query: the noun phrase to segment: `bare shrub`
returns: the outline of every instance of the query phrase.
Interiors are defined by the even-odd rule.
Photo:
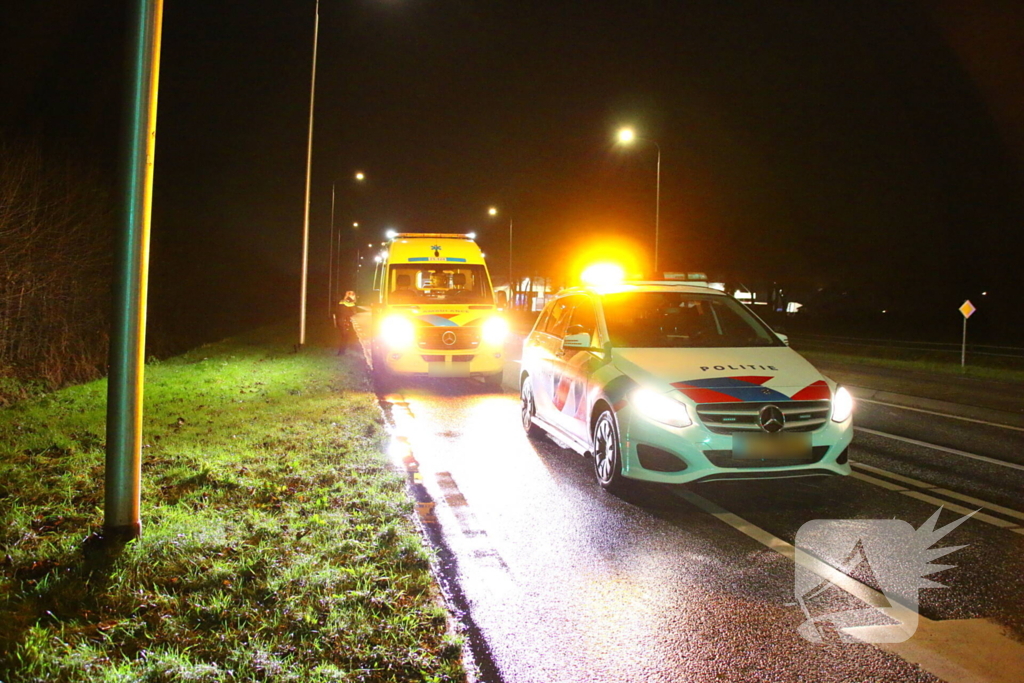
[[[0,375],[22,381],[39,382],[50,388],[99,376],[105,368],[106,359],[113,215],[111,199],[96,175],[69,161],[49,159],[37,148],[0,142]]]

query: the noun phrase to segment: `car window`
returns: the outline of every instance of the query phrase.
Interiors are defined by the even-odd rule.
[[[605,295],[602,299],[606,324],[613,345],[621,347],[650,348],[679,347],[730,347],[779,346],[783,343],[739,303],[727,296],[662,291],[658,292],[628,292]]]
[[[562,337],[568,324],[571,311],[571,296],[557,300],[551,307],[545,326],[544,331],[557,337]]]
[[[571,327],[579,326],[583,328],[583,331],[590,335],[592,340],[596,339],[597,331],[597,321],[596,314],[593,302],[587,297],[572,297],[575,302],[569,325]]]
[[[538,331],[543,332],[548,321],[553,304],[548,304],[544,308],[535,324],[535,330]]]

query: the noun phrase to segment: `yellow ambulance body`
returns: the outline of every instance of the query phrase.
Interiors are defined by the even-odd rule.
[[[421,234],[401,233],[392,238],[376,269],[374,287],[379,293],[379,302],[372,305],[373,319],[372,362],[377,373],[439,377],[481,377],[491,386],[500,386],[508,324],[497,308],[483,254],[471,237],[459,234]]]

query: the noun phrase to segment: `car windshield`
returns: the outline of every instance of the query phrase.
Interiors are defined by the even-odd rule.
[[[653,291],[608,294],[602,297],[604,316],[612,344],[617,347],[638,348],[694,347],[704,348],[723,347],[782,346],[782,342],[737,301],[722,295]]]
[[[435,265],[399,264],[390,266],[388,282],[389,302],[393,304],[493,304],[493,296],[484,265],[469,265],[439,264]]]

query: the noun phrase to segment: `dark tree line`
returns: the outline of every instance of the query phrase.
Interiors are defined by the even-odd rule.
[[[52,388],[68,383],[88,380],[102,375],[106,365],[111,253],[114,218],[112,198],[98,176],[73,162],[48,155],[36,147],[0,142],[0,404],[10,400],[28,383]]]

